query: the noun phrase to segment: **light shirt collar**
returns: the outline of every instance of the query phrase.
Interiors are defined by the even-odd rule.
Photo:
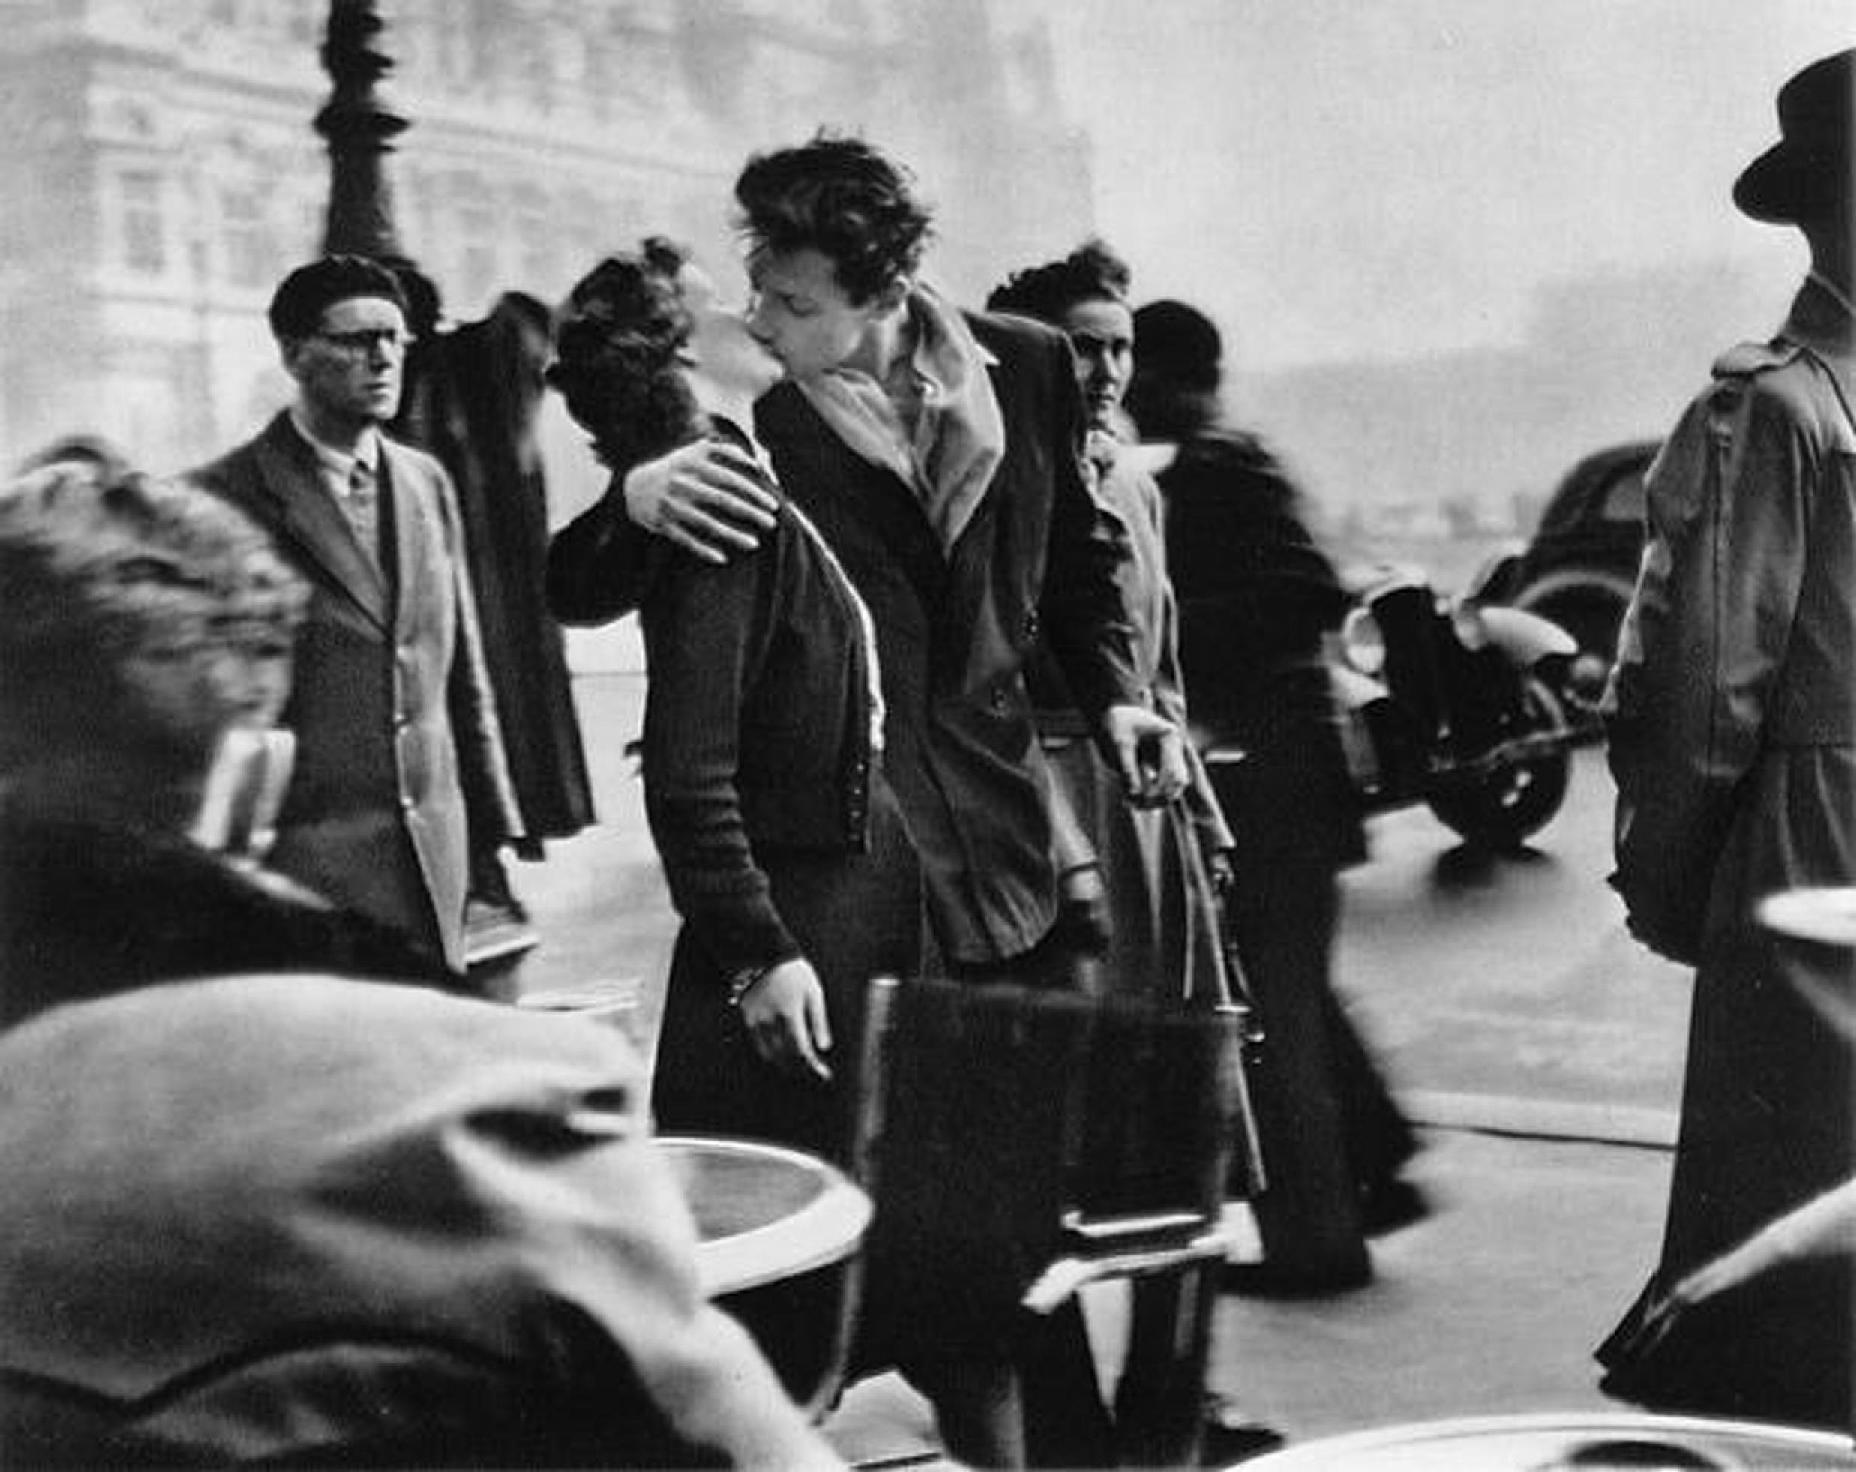
[[[913,490],[944,551],[950,550],[973,514],[1004,454],[1004,423],[989,371],[998,359],[978,341],[958,310],[930,285],[916,283],[906,305],[915,339],[908,367],[921,391],[920,413],[912,434],[880,381],[864,371],[841,368],[798,382],[798,387],[826,423],[852,451],[873,464],[887,468]]]
[[[293,405],[289,411],[292,425],[315,455],[323,474],[337,486],[344,489],[348,486],[354,466],[358,463],[377,477],[381,450],[379,433],[372,425],[365,428],[351,451],[335,447],[320,439],[312,432],[298,406]]]

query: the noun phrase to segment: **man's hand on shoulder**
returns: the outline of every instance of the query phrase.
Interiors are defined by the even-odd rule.
[[[627,518],[645,530],[668,539],[700,559],[718,564],[757,547],[762,534],[773,527],[778,504],[751,457],[737,447],[708,440],[700,440],[632,468],[624,477],[620,492]]]

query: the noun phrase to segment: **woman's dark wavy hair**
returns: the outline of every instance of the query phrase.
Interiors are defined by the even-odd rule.
[[[1064,258],[1015,272],[991,292],[986,304],[989,311],[1012,313],[1055,325],[1063,313],[1080,302],[1106,300],[1127,304],[1131,287],[1131,272],[1124,260],[1099,238],[1090,238]]]
[[[739,225],[754,252],[786,253],[811,248],[833,260],[838,284],[855,304],[866,303],[898,278],[915,273],[931,230],[931,211],[913,195],[913,178],[908,170],[862,139],[820,133],[805,144],[751,157],[735,185]]]
[[[685,377],[679,356],[690,338],[692,319],[676,278],[689,257],[682,248],[661,237],[650,237],[636,253],[618,253],[603,260],[575,285],[557,314],[554,332],[555,358],[546,371],[546,381],[562,395],[570,416],[591,435],[596,455],[609,467],[619,472],[698,438],[705,425]]]

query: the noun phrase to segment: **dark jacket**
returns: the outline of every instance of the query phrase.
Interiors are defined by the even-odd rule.
[[[562,635],[546,608],[543,572],[549,541],[547,490],[536,422],[544,390],[542,372],[551,354],[546,308],[531,298],[509,292],[481,319],[422,339],[408,354],[405,404],[394,431],[440,459],[455,485],[488,671],[494,687],[505,750],[528,843],[526,857],[541,857],[540,839],[570,836],[593,821],[593,802]]]
[[[1261,441],[1240,431],[1210,428],[1186,438],[1157,478],[1165,502],[1167,559],[1178,606],[1179,659],[1195,729],[1208,746],[1241,747],[1248,757],[1221,777],[1224,808],[1252,870],[1276,867],[1285,878],[1292,855],[1320,870],[1363,857],[1364,834],[1341,747],[1321,639],[1342,617],[1349,603],[1331,563],[1305,523],[1296,486]]]
[[[1167,563],[1178,605],[1179,654],[1193,717],[1219,740],[1253,741],[1259,712],[1294,672],[1319,666],[1323,631],[1337,625],[1348,603],[1334,570],[1304,522],[1296,488],[1260,440],[1233,430],[1206,430],[1181,442],[1175,458],[1157,476],[1165,502]]]
[[[196,473],[197,479],[253,516],[273,534],[280,551],[312,584],[312,601],[296,643],[293,693],[281,721],[297,734],[297,763],[270,860],[272,866],[340,904],[402,930],[460,971],[464,969],[463,916],[468,879],[470,828],[498,841],[521,832],[480,641],[452,489],[444,471],[430,456],[382,437],[381,506],[385,544],[393,550],[384,579],[319,481],[314,452],[281,413],[259,437]]]
[[[230,862],[179,837],[95,825],[88,821],[28,819],[0,803],[0,1027],[10,1026],[49,1006],[183,977],[257,970],[331,969],[400,980],[439,981],[445,973],[394,932],[336,908],[280,875]]]
[[[646,810],[674,902],[722,971],[787,959],[801,950],[779,919],[757,851],[855,852],[866,847],[872,764],[870,678],[854,595],[821,542],[788,504],[757,555],[718,566],[686,556],[666,542],[646,546],[639,585],[639,614],[650,675],[642,735]],[[598,584],[611,573],[604,560],[624,556],[616,497],[607,497],[560,531],[550,551],[550,577],[565,588]]]

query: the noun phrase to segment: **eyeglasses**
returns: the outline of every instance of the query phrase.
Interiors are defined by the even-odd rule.
[[[312,335],[345,354],[357,357],[370,356],[377,350],[404,352],[412,340],[410,335],[397,328],[381,328],[344,331],[316,331]]]

